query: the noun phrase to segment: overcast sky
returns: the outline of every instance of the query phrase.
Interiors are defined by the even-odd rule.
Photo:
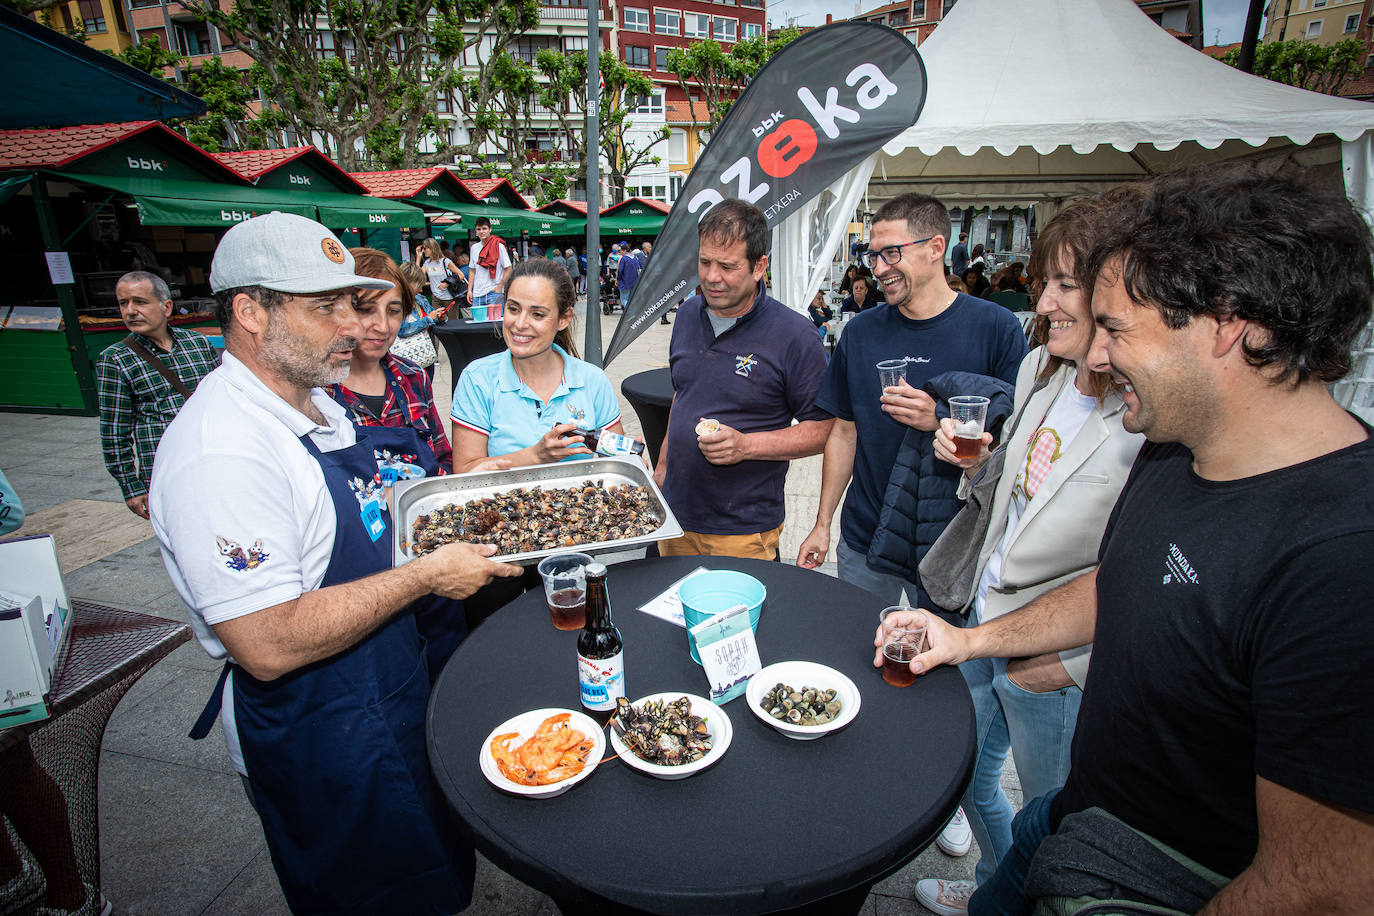
[[[789,17],[795,17],[798,25],[813,26],[823,25],[827,11],[837,18],[846,18],[854,15],[854,0],[767,0],[767,14],[775,28],[784,25]],[[1202,0],[1205,44],[1224,44],[1240,41],[1250,0]],[[859,8],[863,10],[874,9],[892,0],[863,0]]]

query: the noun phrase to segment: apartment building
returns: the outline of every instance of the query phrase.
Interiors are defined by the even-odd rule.
[[[1200,51],[1205,45],[1202,11],[1202,0],[1135,0],[1140,9],[1154,22],[1187,44]]]
[[[115,54],[119,53],[132,44],[126,0],[70,0],[47,9],[48,24],[56,30],[71,33],[84,30],[85,40],[90,47]],[[43,22],[40,14],[33,14],[31,18]]]
[[[1266,27],[1261,40],[1267,42],[1300,39],[1326,45],[1334,44],[1345,39],[1360,37],[1361,22],[1369,18],[1368,0],[1270,0],[1266,10]]]

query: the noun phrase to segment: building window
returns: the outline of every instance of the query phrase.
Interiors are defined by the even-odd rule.
[[[655,31],[660,34],[676,36],[681,34],[681,11],[656,9],[654,14],[655,20]]]
[[[99,0],[78,0],[85,31],[89,33],[103,33],[107,31],[105,16]]]
[[[926,13],[926,0],[912,0],[911,9],[911,15],[915,21],[919,21],[924,20]]]
[[[1343,33],[1348,34],[1356,32],[1358,27],[1359,14],[1352,14],[1347,16]]]
[[[1308,23],[1305,35],[1306,39],[1312,39],[1320,36],[1322,31],[1323,20],[1319,19],[1315,19]]]
[[[649,11],[645,9],[634,9],[626,7],[624,11],[624,27],[627,31],[650,32],[649,17]]]
[[[654,69],[660,72],[668,72],[668,67],[667,65],[670,48],[660,46],[656,46],[654,50]]]
[[[581,36],[564,36],[562,40],[564,53],[569,54],[580,51],[585,52],[587,45],[587,36],[583,35]]]
[[[717,41],[732,42],[737,41],[737,20],[723,17],[713,17],[712,22],[712,30],[711,37]]]
[[[143,8],[156,6],[160,6],[160,0],[131,0],[131,8]]]
[[[685,179],[677,174],[669,177],[670,201],[676,201],[681,194]]]
[[[656,114],[661,115],[664,111],[664,94],[660,89],[652,92],[647,96],[633,96],[627,100],[627,105],[635,114],[648,115]]]
[[[762,9],[764,8],[764,0],[740,0],[739,5],[743,7]]]
[[[686,132],[680,128],[671,128],[668,143],[668,159],[671,164],[683,165],[687,164],[687,155]]]
[[[685,37],[705,39],[710,37],[710,28],[711,16],[704,14],[685,12],[683,16],[683,33]]]
[[[745,23],[743,26],[743,37],[747,39],[761,36],[762,32],[762,26],[756,23]]]
[[[1327,4],[1327,0],[1313,0],[1312,7],[1314,9],[1318,9],[1326,7]]]
[[[897,11],[892,14],[891,21],[891,27],[898,27],[907,25],[908,21],[908,14],[904,11]]]
[[[949,13],[950,9],[954,6],[957,0],[943,0],[942,18]]]
[[[521,37],[510,44],[509,49],[514,58],[528,64],[533,64],[538,52],[545,49],[557,51],[559,39],[551,36]]]
[[[624,49],[624,59],[628,67],[643,69],[649,69],[650,65],[650,53],[647,47],[631,45],[627,45]]]

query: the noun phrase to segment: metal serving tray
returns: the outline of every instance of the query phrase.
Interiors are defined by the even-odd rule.
[[[544,557],[567,552],[597,553],[645,546],[655,541],[682,536],[683,532],[645,466],[637,460],[600,457],[589,459],[502,470],[443,476],[398,482],[394,488],[393,540],[395,567],[414,559],[409,549],[409,537],[417,517],[449,504],[461,504],[473,499],[493,496],[517,488],[539,486],[546,489],[574,486],[588,480],[607,487],[626,484],[648,487],[653,508],[665,519],[655,531],[645,535],[496,557],[500,561],[528,565],[534,564]]]

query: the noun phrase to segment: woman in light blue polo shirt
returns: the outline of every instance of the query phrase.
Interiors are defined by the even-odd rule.
[[[621,430],[619,404],[613,388],[603,371],[577,358],[570,330],[576,295],[566,268],[542,257],[519,262],[507,275],[502,333],[509,350],[471,362],[464,370],[454,392],[451,409],[454,472],[461,473],[491,458],[508,460],[513,468],[592,456],[580,436],[569,435],[575,428]]]

